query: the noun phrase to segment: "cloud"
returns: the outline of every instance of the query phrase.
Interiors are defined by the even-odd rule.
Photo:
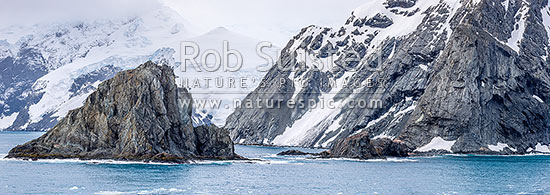
[[[351,14],[352,10],[365,3],[365,0],[340,0],[336,1],[332,0],[233,0],[229,1],[225,0],[163,0],[167,5],[179,11],[181,15],[189,21],[197,25],[201,25],[208,30],[219,26],[223,26],[233,31],[264,40],[271,40],[275,42],[279,45],[283,45],[302,28],[313,24],[323,26],[334,27],[341,26]]]
[[[25,25],[39,23],[91,19],[97,19],[119,17],[126,17],[153,9],[158,8],[162,4],[157,0],[14,0],[0,0],[0,27],[4,27],[10,25]]]
[[[136,0],[0,0],[0,29],[10,25],[26,25],[39,23],[58,22],[92,19],[113,19],[117,17],[127,17],[140,14],[164,6],[172,8],[182,15],[184,19],[190,23],[188,30],[200,34],[220,26],[225,27],[230,30],[264,41],[271,41],[280,46],[284,46],[288,40],[298,33],[301,28],[312,25],[335,27],[341,26],[350,15],[352,10],[363,4],[365,0],[263,0]]]

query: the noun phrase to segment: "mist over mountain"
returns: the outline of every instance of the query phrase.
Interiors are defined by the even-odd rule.
[[[0,128],[10,130],[46,130],[56,124],[58,120],[70,110],[81,106],[84,100],[97,86],[101,82],[111,77],[119,71],[133,68],[137,65],[150,60],[154,62],[169,65],[178,70],[179,65],[176,61],[180,53],[180,45],[183,40],[194,41],[199,45],[207,47],[217,44],[222,45],[221,40],[227,40],[236,46],[243,42],[249,43],[242,47],[255,49],[257,41],[245,36],[233,36],[233,34],[215,34],[220,43],[214,43],[209,39],[199,40],[193,37],[201,38],[187,29],[192,26],[175,11],[168,7],[163,6],[153,10],[147,11],[136,17],[122,18],[114,18],[110,20],[100,19],[38,24],[27,27],[11,26],[0,30],[0,34],[4,35],[8,38],[1,42],[1,62],[4,69],[0,86],[2,90],[1,105],[3,107],[0,119]]]
[[[77,21],[106,19],[109,20],[126,18],[138,16],[144,13],[155,10],[163,6],[161,2],[157,0],[123,0],[117,1],[99,0],[95,1],[75,0],[57,0],[53,1],[49,0],[43,1],[30,0],[14,1],[3,0],[0,2],[3,6],[0,9],[0,28],[8,27],[12,25],[27,26],[44,23]]]
[[[240,2],[230,7],[238,13],[230,18],[218,11],[221,5],[213,6],[214,2],[186,3],[183,10],[181,2],[171,1],[145,0],[141,1],[99,1],[95,2],[81,1],[29,1],[5,2],[0,13],[4,15],[0,21],[0,60],[6,70],[2,75],[0,104],[4,108],[0,114],[0,129],[21,130],[46,130],[54,124],[69,110],[78,107],[98,83],[112,76],[119,71],[129,69],[148,60],[167,63],[179,70],[180,41],[194,41],[205,50],[210,49],[221,51],[224,39],[230,42],[230,48],[246,53],[244,70],[232,75],[214,73],[202,76],[247,77],[258,81],[266,73],[256,71],[252,67],[263,66],[266,62],[263,58],[259,58],[255,50],[258,43],[266,41],[284,43],[307,19],[290,23],[283,28],[284,32],[273,31],[273,25],[267,34],[256,29],[262,29],[273,19],[265,11],[269,6],[284,9],[283,3],[256,3],[258,10],[245,9],[246,2]],[[231,106],[229,109],[200,110],[196,112],[219,116],[214,123],[224,125],[226,116],[233,111]],[[226,97],[225,102],[230,99],[242,98],[260,82],[255,80],[248,89],[231,96]],[[275,43],[268,53],[275,58],[279,49]],[[186,7],[192,7],[213,15],[206,17]],[[180,77],[197,77],[193,72],[183,73],[176,71]],[[255,15],[255,13],[265,13],[257,16],[257,21],[238,19]],[[338,6],[355,6],[355,0]],[[349,13],[348,9],[342,9],[339,13]],[[280,25],[286,19],[278,18]],[[256,31],[243,26],[255,27]],[[218,33],[216,29],[226,29]],[[314,15],[307,18],[320,18]],[[233,24],[227,20],[238,21]],[[322,2],[326,5],[331,2]]]

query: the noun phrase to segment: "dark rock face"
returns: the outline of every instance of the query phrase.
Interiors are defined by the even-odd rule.
[[[107,65],[103,67],[93,71],[86,74],[84,74],[74,79],[73,83],[69,91],[71,93],[71,97],[77,96],[83,94],[85,94],[91,91],[96,90],[94,89],[96,88],[91,85],[95,82],[99,82],[104,81],[113,77],[117,72],[122,71],[122,69],[118,67],[116,67],[112,65]]]
[[[339,157],[356,158],[363,159],[382,158],[390,156],[397,157],[406,157],[411,150],[402,142],[398,140],[383,139],[379,139],[371,140],[366,132],[362,132],[360,133],[349,137],[339,141],[331,148],[330,153],[330,157]]]
[[[385,2],[386,8],[393,8],[398,7],[405,8],[409,8],[415,5],[417,0],[388,0]]]
[[[393,23],[393,21],[385,15],[378,13],[380,14],[377,14],[373,17],[368,19],[365,23],[366,27],[367,26],[378,28],[385,28],[391,26]]]
[[[204,126],[195,127],[194,129],[197,142],[196,141],[196,146],[197,152],[200,156],[208,158],[222,158],[235,156],[233,143],[229,136],[229,132],[221,128],[219,128],[214,125],[202,125]]]
[[[276,155],[280,155],[293,156],[310,155],[319,155],[315,153],[312,153],[304,152],[297,150],[287,150],[282,152],[281,152]]]
[[[192,107],[191,96],[185,89],[177,88],[173,71],[170,67],[147,62],[135,69],[118,73],[115,77],[100,84],[97,90],[90,95],[82,107],[71,111],[55,127],[39,138],[13,148],[8,154],[7,158],[73,158],[96,159],[146,160],[176,162],[184,162],[191,159],[205,158],[228,159],[238,158],[234,153],[233,143],[225,131],[214,126],[193,128],[191,118]]]
[[[311,26],[305,29],[291,41],[283,51],[276,67],[270,70],[264,79],[265,83],[275,83],[260,87],[246,97],[250,100],[280,99],[284,102],[302,99],[306,101],[321,102],[329,99],[344,105],[352,101],[380,102],[379,107],[342,107],[329,110],[301,107],[275,109],[255,108],[238,108],[228,119],[225,127],[230,130],[232,139],[241,143],[332,148],[343,144],[359,146],[369,138],[371,142],[385,139],[401,141],[414,152],[431,151],[445,151],[459,153],[476,153],[521,154],[533,151],[547,151],[550,144],[550,62],[548,19],[550,15],[548,1],[513,0],[497,3],[488,0],[472,1],[459,0],[451,3],[443,1],[424,1],[429,6],[421,6],[417,3],[406,9],[407,5],[403,4],[382,12],[394,22],[387,28],[375,28],[365,24],[364,18],[377,13],[362,14],[355,12],[343,27],[327,31],[323,28]],[[305,66],[297,52],[304,52],[321,60],[333,56],[336,67],[321,71]],[[406,34],[394,35],[391,30],[397,25],[406,25],[409,19],[421,22]],[[358,62],[347,62],[342,59],[351,51],[362,60]],[[309,39],[323,35],[321,47],[312,48]],[[331,80],[347,80],[348,85],[333,87],[326,84]],[[345,140],[361,131],[367,132],[363,141],[359,139]],[[371,147],[364,151],[358,150],[350,153],[359,157],[364,154],[371,154]],[[375,82],[373,86],[353,86],[352,83],[363,83],[370,79]],[[335,48],[334,55],[327,54],[322,48]],[[423,146],[435,146],[438,141],[447,144],[444,148]],[[348,71],[343,67],[352,67],[355,71]],[[385,1],[373,1],[383,6]]]
[[[370,159],[392,157],[407,157],[412,150],[399,140],[392,140],[384,138],[382,139],[375,139],[371,140],[366,132],[361,132],[357,134],[341,140],[337,140],[336,142],[330,150],[319,153],[314,153],[304,152],[297,150],[287,150],[279,153],[276,155],[297,156],[310,155],[319,158],[339,158],[343,157],[347,158]]]
[[[351,108],[347,107],[337,108],[328,114],[319,115],[308,107],[283,107],[279,109],[253,108],[237,108],[233,114],[228,117],[225,127],[230,130],[233,141],[246,144],[268,144],[292,146],[319,147],[331,147],[333,142],[367,128],[370,136],[374,137],[388,130],[388,136],[394,136],[408,118],[411,110],[407,110],[423,92],[429,79],[431,64],[445,46],[449,31],[441,28],[448,19],[450,28],[454,28],[454,17],[457,21],[466,12],[465,8],[457,8],[455,15],[451,15],[449,6],[444,3],[438,3],[434,1],[434,5],[426,10],[418,11],[407,17],[413,18],[424,17],[417,30],[411,29],[411,34],[404,36],[389,36],[393,31],[389,28],[378,28],[365,25],[365,16],[355,12],[343,27],[326,32],[326,28],[311,26],[302,30],[283,50],[276,66],[270,70],[264,78],[266,85],[258,88],[247,96],[243,102],[259,100],[280,100],[284,102],[301,100],[325,103],[330,100],[343,104],[353,100],[363,100],[369,103],[373,100],[379,100],[383,105],[364,108]],[[306,66],[299,56],[299,51],[312,55],[318,55],[321,61],[334,60],[333,68],[327,71],[322,71]],[[306,132],[300,137],[284,139],[275,139],[288,131],[301,131]],[[315,50],[311,45],[311,39],[320,35],[324,37],[320,49]],[[357,87],[352,84],[366,82],[369,79],[375,82],[374,87]],[[303,123],[310,123],[307,127],[302,126],[297,130],[296,123],[303,118],[314,119]],[[347,62],[346,58],[351,56],[362,60],[356,61]],[[403,25],[403,17],[390,26]],[[336,86],[328,85],[333,81],[338,81]],[[396,9],[401,12],[414,9]],[[383,124],[390,127],[378,128]],[[362,33],[354,35],[355,30]],[[378,15],[373,12],[367,15]],[[331,126],[337,128],[328,130]],[[380,4],[386,1],[379,0]],[[239,120],[245,118],[250,120]]]
[[[9,56],[0,60],[0,65],[1,69],[0,74],[0,116],[5,116],[16,115],[17,119],[12,126],[5,129],[8,130],[18,130],[17,127],[22,126],[29,118],[27,113],[30,105],[39,101],[43,94],[35,93],[32,91],[41,86],[32,86],[36,80],[47,73],[48,70],[42,66],[45,60],[41,54],[32,49],[23,49],[17,53],[14,57]]]
[[[0,119],[9,116],[17,117],[14,121],[3,121],[2,130],[45,130],[49,129],[58,122],[56,117],[50,116],[54,113],[43,113],[42,120],[31,122],[30,111],[30,107],[40,101],[44,95],[43,89],[48,83],[41,82],[39,79],[54,70],[77,59],[86,57],[92,49],[107,46],[115,42],[108,37],[113,33],[105,31],[98,33],[106,36],[90,37],[83,39],[77,36],[94,34],[85,31],[89,29],[99,29],[82,24],[76,26],[70,25],[61,25],[57,26],[51,30],[40,31],[30,34],[22,36],[19,40],[12,44],[0,39]]]
[[[393,23],[392,19],[391,19],[386,15],[379,13],[373,16],[374,17],[368,18],[358,19],[354,20],[353,25],[355,27],[361,27],[366,26],[376,28],[386,28],[392,25]],[[361,34],[358,29],[354,29],[356,30],[351,33],[354,35],[361,35]],[[347,44],[348,43],[342,43],[344,44],[339,44],[339,46],[343,46]],[[310,49],[319,49],[314,47],[313,47]]]
[[[194,127],[206,125],[211,125],[214,117],[205,110],[199,111],[194,110],[192,117]]]

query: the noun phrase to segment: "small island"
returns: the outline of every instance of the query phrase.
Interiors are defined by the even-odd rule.
[[[378,139],[370,139],[366,131],[362,131],[359,133],[346,138],[337,140],[330,150],[324,151],[320,153],[314,153],[304,152],[297,150],[289,150],[278,153],[278,155],[289,156],[298,155],[296,156],[306,155],[310,155],[316,158],[342,158],[365,159],[384,159],[388,157],[406,157],[410,155],[411,149],[402,142],[398,140],[391,140],[386,138]]]
[[[227,131],[214,125],[193,127],[191,118],[192,110],[192,98],[186,89],[178,88],[175,82],[175,76],[171,67],[164,65],[158,65],[151,62],[146,62],[135,69],[120,72],[112,78],[100,84],[97,90],[88,97],[82,107],[70,111],[56,126],[40,137],[22,145],[15,146],[5,158],[36,159],[50,159],[54,158],[63,159],[71,158],[86,159],[106,159],[153,162],[185,163],[195,160],[210,159],[222,160],[245,159],[234,153],[234,146]]]

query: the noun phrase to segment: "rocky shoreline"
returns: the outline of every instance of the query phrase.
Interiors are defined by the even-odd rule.
[[[328,150],[319,153],[305,152],[296,149],[286,150],[277,154],[280,156],[311,156],[311,158],[336,158],[367,159],[385,159],[389,157],[395,157],[399,158],[406,157],[414,157],[435,156],[455,154],[474,155],[496,155],[500,156],[517,155],[525,155],[524,153],[516,152],[510,150],[506,150],[499,152],[489,150],[465,153],[455,153],[445,150],[431,150],[423,152],[414,150],[406,145],[405,143],[398,140],[392,140],[384,138],[380,139],[370,139],[367,133],[363,131],[358,134],[349,137],[336,142],[338,143]],[[550,154],[550,153],[538,153],[536,154]]]

